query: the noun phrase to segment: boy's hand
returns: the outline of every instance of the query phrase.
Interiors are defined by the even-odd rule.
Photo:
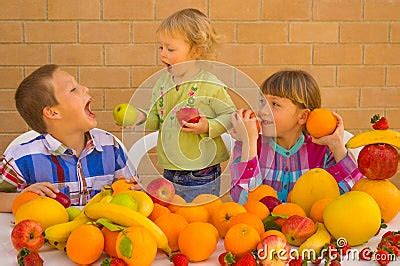
[[[336,162],[340,161],[342,159],[346,156],[347,152],[345,145],[343,141],[344,131],[344,125],[343,120],[340,115],[336,114],[338,113],[333,112],[334,115],[337,119],[337,126],[334,132],[330,135],[322,137],[317,139],[313,137],[312,136],[312,141],[317,144],[321,145],[325,145],[329,147],[335,158]]]
[[[256,117],[250,118],[250,116],[252,112],[251,111],[247,111],[243,109],[239,109],[237,112],[232,114],[231,119],[233,127],[233,133],[234,131],[237,138],[237,139],[243,142],[248,141],[248,142],[252,141],[257,140],[259,134],[257,129],[257,125],[256,123],[257,119]]]
[[[54,198],[56,197],[56,193],[57,193],[61,192],[51,183],[47,182],[42,182],[40,183],[36,183],[29,186],[22,191],[23,192],[29,191],[37,194],[41,196],[45,196],[49,197]]]
[[[207,133],[209,130],[209,124],[207,118],[204,116],[202,114],[198,123],[189,123],[185,121],[182,121],[182,131],[187,132],[191,132],[198,135],[201,134]]]

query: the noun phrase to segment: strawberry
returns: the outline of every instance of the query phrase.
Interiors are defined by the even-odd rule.
[[[329,266],[340,266],[341,265],[340,261],[336,260],[334,260],[330,262]]]
[[[385,117],[381,117],[379,116],[381,115],[377,114],[372,117],[370,122],[371,122],[373,129],[378,130],[385,130],[389,128],[388,121]]]
[[[224,252],[219,255],[218,260],[221,266],[227,266],[232,265],[235,261],[235,256],[230,252]]]
[[[256,266],[257,264],[255,259],[252,253],[250,252],[248,252],[241,256],[233,265],[234,266]]]
[[[340,253],[343,257],[344,256],[346,255],[348,251],[351,247],[348,245],[346,245],[342,247],[341,246]]]
[[[182,254],[177,254],[172,257],[172,261],[174,266],[187,266],[189,262],[188,261],[188,257],[187,259],[186,255]]]
[[[388,252],[385,250],[378,250],[375,256],[375,258],[380,265],[388,265],[390,261],[390,257]]]
[[[101,266],[127,266],[126,262],[119,258],[111,257],[109,258],[107,258],[102,261]]]
[[[21,266],[43,266],[43,260],[39,255],[37,252],[32,252],[28,249],[26,248],[22,248],[18,254],[17,257],[18,265]]]
[[[389,231],[387,232],[383,235],[382,236],[381,240],[382,238],[382,240],[390,236],[395,235],[395,232],[393,231]]]
[[[312,264],[315,265],[321,265],[319,264],[323,261],[322,260],[321,258],[316,258],[318,259],[312,260]]]
[[[359,259],[362,260],[370,261],[372,258],[373,253],[371,249],[369,247],[365,247],[367,248],[362,249],[359,254]]]
[[[288,264],[290,266],[302,266],[304,261],[303,260],[301,256],[298,257],[290,260]]]

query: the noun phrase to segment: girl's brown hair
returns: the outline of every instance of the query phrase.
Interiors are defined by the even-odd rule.
[[[261,90],[263,94],[274,95],[283,98],[287,98],[291,100],[296,105],[303,109],[308,109],[312,110],[321,107],[321,99],[320,90],[317,83],[313,77],[308,73],[304,71],[300,70],[283,70],[275,73],[265,80],[261,86]]]
[[[171,36],[181,35],[191,47],[198,47],[201,51],[201,55],[199,59],[214,59],[215,57],[214,47],[218,40],[218,36],[211,24],[207,16],[199,10],[190,8],[178,11],[170,16],[163,20],[157,31],[158,35],[162,33]]]
[[[48,65],[45,65],[36,70],[24,79],[19,86],[16,91],[15,97],[16,107],[18,111],[28,125],[34,130],[42,134],[47,132],[45,123],[43,119],[43,108],[57,105],[58,103],[54,94],[54,89],[51,81],[53,74],[59,67],[53,63]]]

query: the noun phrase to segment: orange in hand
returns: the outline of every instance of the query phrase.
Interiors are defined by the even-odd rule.
[[[318,109],[315,109],[310,113],[306,123],[306,128],[309,134],[315,138],[318,138],[332,134],[335,130],[337,126],[337,119],[329,109],[320,108],[316,108]]]
[[[117,194],[117,193],[130,190],[130,188],[134,185],[132,184],[127,182],[126,179],[122,178],[120,179],[119,179],[113,183],[112,183],[111,187],[113,192],[113,194]]]

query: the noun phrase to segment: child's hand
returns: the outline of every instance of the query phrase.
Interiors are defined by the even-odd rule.
[[[257,140],[259,134],[257,128],[257,119],[256,117],[250,118],[250,116],[252,112],[249,110],[239,109],[237,112],[232,114],[231,119],[233,127],[233,131],[239,141],[250,141]]]
[[[330,135],[322,137],[317,139],[313,137],[312,140],[315,143],[321,145],[327,145],[333,154],[337,162],[344,158],[346,156],[347,152],[345,145],[343,141],[344,131],[344,126],[343,119],[337,113],[333,112],[334,115],[337,119],[337,126],[334,132]]]
[[[45,196],[53,198],[55,198],[57,193],[61,192],[52,184],[48,182],[42,182],[40,183],[36,183],[31,185],[24,189],[21,193],[24,192],[29,191],[37,194],[41,196]]]
[[[137,182],[138,178],[136,177],[130,177],[132,178],[127,178],[126,181],[127,183],[131,183],[132,185],[130,189],[133,190],[141,190],[141,187],[139,186]]]
[[[189,123],[185,121],[182,121],[182,131],[187,132],[191,132],[198,135],[201,134],[207,133],[209,130],[209,124],[207,118],[204,116],[202,114],[198,123]]]

